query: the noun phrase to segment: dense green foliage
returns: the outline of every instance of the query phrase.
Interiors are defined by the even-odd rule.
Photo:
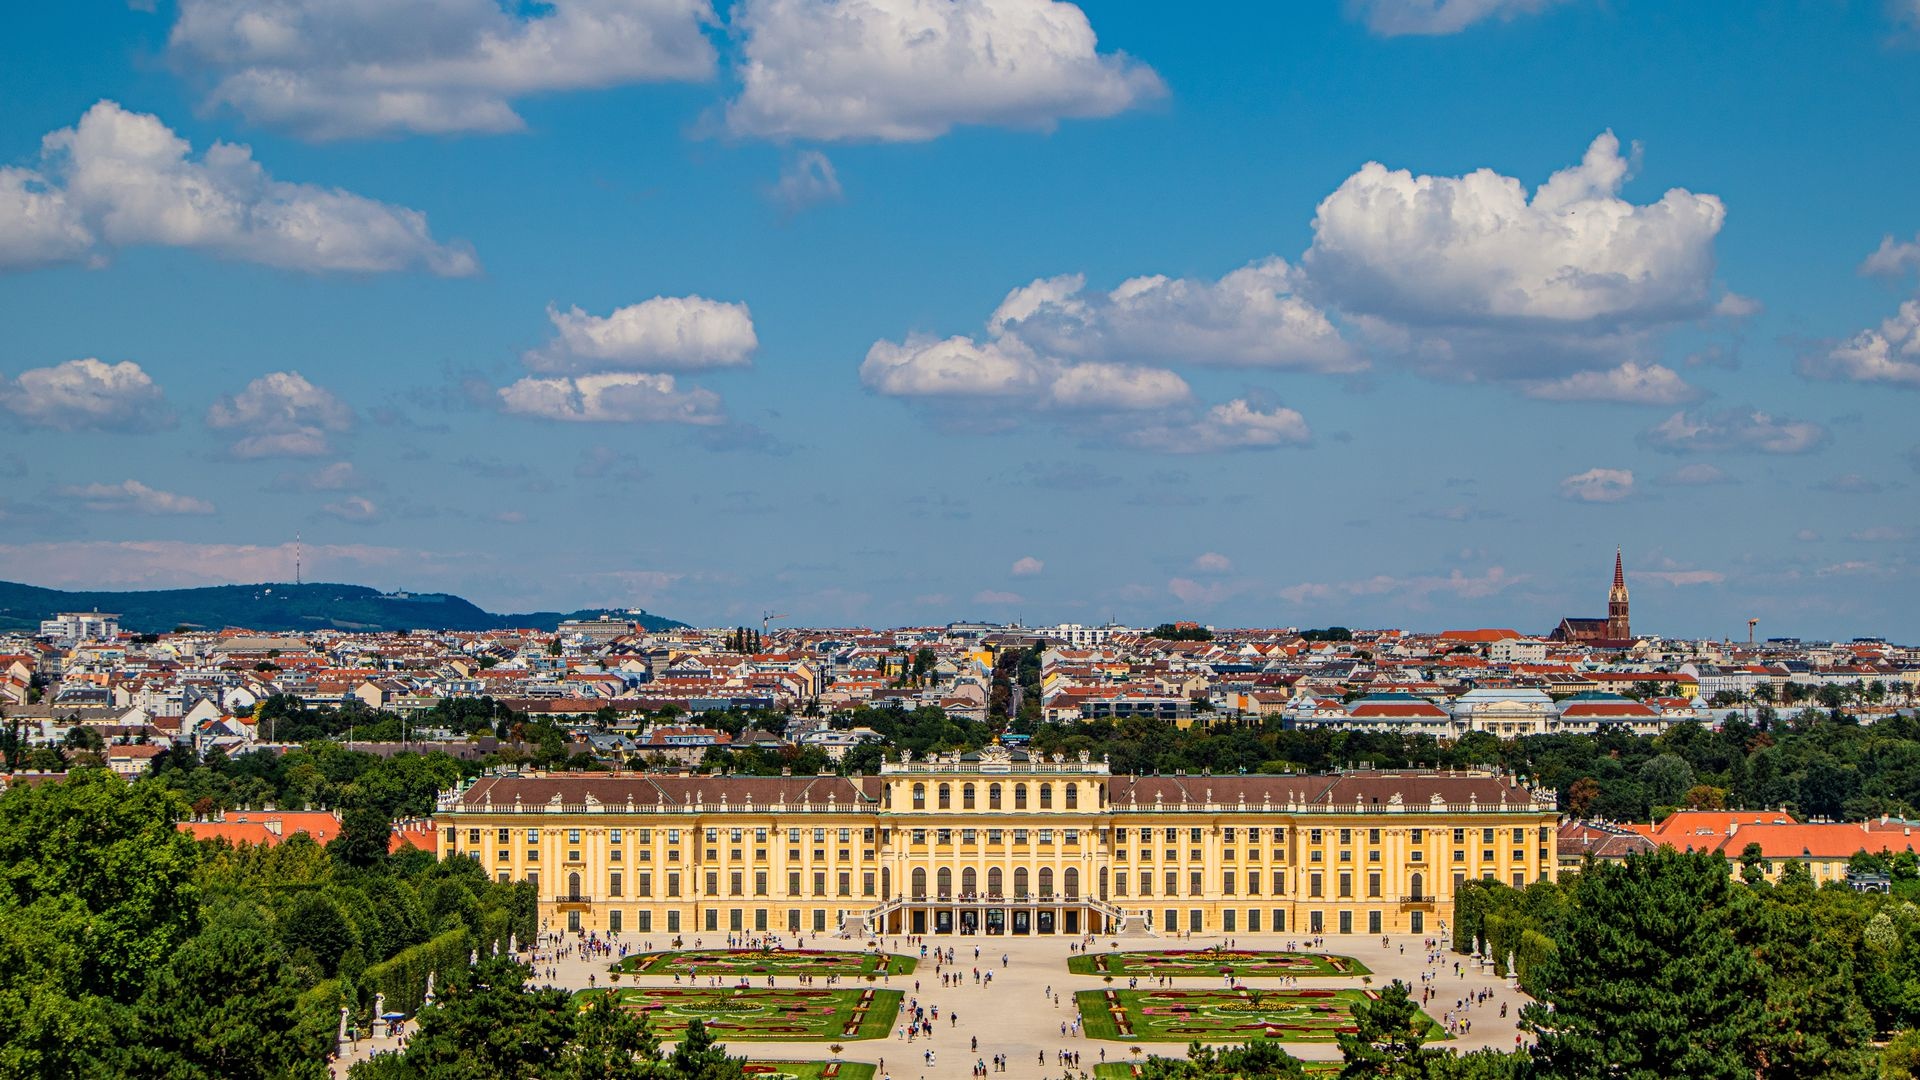
[[[352,1068],[351,1080],[743,1080],[742,1059],[730,1058],[696,1019],[672,1054],[662,1057],[658,1042],[635,1013],[616,1006],[611,996],[601,995],[582,1007],[567,990],[526,990],[527,968],[509,959],[490,957],[448,979],[434,1004],[419,1012],[419,1028],[402,1053],[383,1055]]]
[[[1750,723],[1736,716],[1716,732],[1698,723],[1681,723],[1655,739],[1628,734],[1536,736],[1503,742],[1480,732],[1445,745],[1430,737],[1312,729],[1287,730],[1278,719],[1180,730],[1171,723],[1142,719],[1041,724],[1033,728],[1033,749],[1045,753],[1087,751],[1109,755],[1115,773],[1318,771],[1369,762],[1379,767],[1440,766],[1496,766],[1531,778],[1560,795],[1562,809],[1574,815],[1645,821],[1663,807],[1787,808],[1806,817],[1861,818],[1885,813],[1920,816],[1920,720],[1902,715],[1863,727],[1844,715],[1812,710],[1787,719],[1761,708]]]
[[[565,619],[599,617],[604,611],[550,612],[502,615],[490,614],[458,596],[426,593],[395,596],[364,586],[324,583],[219,586],[162,590],[73,592],[0,581],[0,629],[38,630],[39,622],[60,612],[99,611],[120,613],[122,627],[141,633],[164,633],[182,626],[216,629],[234,626],[269,632],[337,629],[359,631],[538,629],[552,631]],[[680,629],[686,624],[648,614],[635,615],[619,614],[651,630]]]
[[[447,976],[466,969],[467,954],[512,934],[533,935],[535,902],[530,886],[494,883],[470,860],[439,861],[417,852],[385,856],[385,819],[379,817],[380,857],[362,865],[299,834],[272,848],[196,842],[174,825],[188,810],[182,798],[157,780],[131,783],[99,770],[78,770],[64,781],[12,787],[0,802],[0,1077],[217,1080],[320,1077],[344,1001],[366,1012],[376,991],[404,1003],[430,967]]]

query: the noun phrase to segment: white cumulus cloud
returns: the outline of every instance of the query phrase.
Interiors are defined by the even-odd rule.
[[[1898,276],[1910,270],[1920,269],[1920,234],[1912,241],[1897,241],[1890,233],[1884,236],[1879,247],[1864,260],[1859,269],[1861,274],[1876,276]]]
[[[1196,571],[1203,573],[1223,573],[1230,572],[1233,568],[1233,564],[1230,558],[1217,552],[1206,552],[1193,559],[1192,568]]]
[[[217,141],[196,159],[190,144],[153,115],[133,112],[105,99],[89,109],[77,125],[47,134],[38,171],[9,170],[0,176],[0,269],[22,269],[84,259],[102,260],[115,248],[150,245],[202,250],[218,256],[299,271],[366,273],[422,269],[450,277],[477,273],[479,263],[464,243],[442,244],[432,237],[425,214],[337,189],[275,180],[256,162],[247,146]]]
[[[320,456],[333,452],[328,434],[349,430],[356,421],[352,409],[331,392],[310,382],[297,371],[274,372],[252,380],[240,393],[220,398],[208,410],[205,421],[209,428],[238,433],[230,453],[241,459]]]
[[[1447,35],[1460,32],[1479,22],[1494,18],[1505,20],[1521,15],[1534,14],[1562,0],[1346,0],[1349,12],[1364,22],[1371,31],[1382,36],[1419,35]]]
[[[1559,483],[1562,497],[1581,502],[1619,502],[1633,494],[1635,481],[1633,472],[1629,470],[1596,467],[1565,478]]]
[[[1670,368],[1657,364],[1644,365],[1629,361],[1616,368],[1600,371],[1578,371],[1559,379],[1530,382],[1522,388],[1525,395],[1536,399],[1560,401],[1587,401],[1671,405],[1697,400],[1702,393]]]
[[[883,395],[909,397],[996,397],[1031,392],[1044,382],[1041,366],[1029,351],[1015,343],[1005,348],[994,342],[981,343],[963,335],[939,340],[915,337],[898,344],[883,340],[871,346],[859,370],[862,383]]]
[[[151,515],[204,515],[216,512],[214,505],[206,500],[155,489],[137,480],[129,479],[116,484],[97,483],[64,487],[58,493],[77,501],[94,511]]]
[[[1777,454],[1795,454],[1809,452],[1825,445],[1831,435],[1823,425],[1809,421],[1797,421],[1750,409],[1732,409],[1714,413],[1678,411],[1642,435],[1642,440],[1654,448],[1671,452],[1757,452]]]
[[[161,389],[136,362],[107,363],[91,357],[23,371],[11,381],[0,376],[0,407],[26,425],[61,430],[148,431],[173,425],[176,417],[167,404]]]
[[[703,80],[714,70],[714,51],[702,30],[715,19],[709,0],[556,0],[538,5],[486,0],[437,0],[409,3],[368,0],[182,0],[169,42],[170,58],[190,75],[211,82],[207,102],[234,108],[250,120],[319,139],[403,133],[436,134],[515,131],[525,126],[511,101],[537,93],[601,88],[634,83]]]
[[[569,377],[545,378],[526,377],[498,391],[503,409],[509,413],[559,421],[584,422],[682,423],[696,425],[717,425],[726,420],[718,394],[702,388],[680,388],[671,374],[611,372]]]
[[[1889,385],[1908,388],[1920,388],[1920,298],[1904,301],[1894,315],[1823,352],[1803,353],[1797,361],[1799,370],[1810,377]]]
[[[1365,369],[1366,360],[1342,338],[1323,310],[1299,296],[1300,274],[1283,259],[1268,256],[1214,280],[1147,275],[1128,279],[1108,292],[1087,291],[1083,274],[1040,279],[1012,291],[988,320],[991,335],[1016,338],[1045,354],[1080,359],[1169,362],[1341,373]]]
[[[768,197],[790,214],[824,203],[841,201],[844,196],[836,171],[830,159],[819,150],[804,150],[790,156],[783,165],[777,181],[766,190]]]
[[[1138,448],[1170,453],[1201,453],[1245,449],[1262,449],[1305,445],[1311,441],[1311,431],[1303,416],[1296,410],[1284,407],[1262,410],[1241,398],[1211,408],[1203,416],[1186,423],[1147,426],[1128,433],[1123,441]]]
[[[734,134],[782,139],[915,141],[936,138],[958,125],[985,125],[1050,130],[1062,119],[1108,117],[1164,94],[1162,82],[1150,68],[1122,54],[1099,52],[1093,29],[1081,8],[1061,0],[738,0],[730,19],[742,37],[741,92],[725,109],[726,125]]]
[[[1010,568],[1010,573],[1015,576],[1032,576],[1040,574],[1044,569],[1045,563],[1041,560],[1031,556],[1026,556],[1015,561]]]
[[[361,495],[352,495],[335,502],[326,504],[322,508],[322,512],[343,521],[355,523],[363,523],[377,520],[382,512],[376,503]]]
[[[524,354],[525,365],[535,372],[576,374],[589,371],[638,370],[653,372],[748,365],[758,343],[750,311],[744,303],[719,302],[698,296],[658,297],[616,309],[606,316],[591,315],[576,306],[565,311],[549,306],[548,316],[557,334],[547,345]]]
[[[1419,175],[1373,162],[1364,166],[1317,206],[1313,242],[1303,258],[1311,295],[1355,319],[1371,335],[1432,374],[1459,379],[1555,379],[1573,372],[1606,370],[1641,356],[1652,333],[1677,321],[1709,316],[1714,312],[1714,242],[1726,215],[1719,198],[1674,188],[1652,204],[1633,204],[1619,195],[1631,169],[1616,137],[1609,131],[1594,139],[1580,163],[1557,172],[1530,194],[1520,180],[1484,168],[1459,177]]]

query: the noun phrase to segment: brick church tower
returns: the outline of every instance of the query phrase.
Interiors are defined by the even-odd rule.
[[[1607,638],[1616,641],[1628,641],[1632,639],[1629,611],[1629,594],[1625,581],[1620,551],[1617,547],[1613,582],[1609,595],[1607,627]]]

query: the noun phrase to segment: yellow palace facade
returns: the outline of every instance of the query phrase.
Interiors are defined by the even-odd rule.
[[[1101,762],[1040,758],[996,745],[979,752],[888,763],[877,776],[767,777],[601,773],[492,775],[443,796],[435,816],[444,857],[471,857],[501,880],[529,880],[537,887],[543,930],[663,934],[851,933],[1007,935],[1106,933],[1437,934],[1450,915],[1455,887],[1467,879],[1490,878],[1517,885],[1555,875],[1557,810],[1551,793],[1535,794],[1508,777],[1477,771],[1352,771],[1320,775],[1116,776]]]

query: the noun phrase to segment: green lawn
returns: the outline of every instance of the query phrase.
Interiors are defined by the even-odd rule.
[[[670,951],[629,955],[611,966],[614,971],[652,975],[688,974],[766,976],[878,976],[884,963],[890,974],[910,975],[918,964],[916,959],[905,955],[862,952],[815,950],[741,950]]]
[[[1292,1042],[1331,1042],[1342,1032],[1353,1032],[1352,1006],[1375,991],[1358,989],[1299,989],[1244,992],[1227,990],[1097,990],[1076,992],[1075,998],[1089,1038],[1143,1042],[1238,1042],[1265,1037]],[[1428,1017],[1429,1039],[1445,1039],[1443,1030]]]
[[[1239,978],[1260,977],[1317,977],[1358,976],[1370,974],[1370,969],[1353,957],[1329,954],[1213,948],[1203,949],[1110,952],[1070,956],[1069,971],[1076,974],[1111,975],[1118,979],[1136,976],[1147,978],[1162,976],[1219,979],[1229,972]]]
[[[667,1040],[678,1039],[692,1019],[701,1019],[720,1042],[759,1041],[834,1041],[884,1038],[889,1032],[902,998],[901,991],[878,989],[620,987],[582,991],[577,997],[583,999],[612,992],[620,1005],[643,1015],[656,1035]]]
[[[874,1080],[875,1066],[871,1063],[845,1061],[841,1062],[749,1060],[744,1067],[748,1080]]]

